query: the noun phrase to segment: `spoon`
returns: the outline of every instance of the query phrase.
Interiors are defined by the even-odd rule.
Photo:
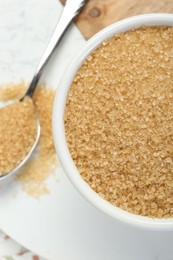
[[[35,73],[29,86],[25,94],[20,100],[22,102],[26,96],[32,98],[32,97],[37,86],[44,69],[55,50],[62,37],[66,31],[66,30],[73,20],[80,12],[83,6],[86,4],[87,0],[67,0],[60,17],[53,34],[43,55],[39,63]],[[8,172],[3,174],[4,175],[0,175],[0,181],[3,180],[17,172],[28,160],[36,147],[40,136],[40,124],[37,118],[37,133],[35,141],[30,149],[29,153],[25,156],[25,157],[15,168]]]

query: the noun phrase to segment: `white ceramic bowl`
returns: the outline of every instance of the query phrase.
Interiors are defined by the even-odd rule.
[[[126,31],[133,28],[137,28],[144,25],[148,26],[161,25],[166,25],[173,26],[173,15],[169,14],[147,14],[133,17],[120,21],[109,26],[104,29],[98,33],[88,41],[84,47],[79,53],[68,68],[59,85],[57,91],[54,103],[53,114],[53,132],[55,145],[58,156],[62,166],[66,174],[72,183],[77,189],[89,202],[102,211],[108,215],[123,222],[140,227],[145,229],[154,230],[173,230],[173,218],[167,219],[152,219],[152,218],[135,215],[122,210],[119,208],[112,205],[108,202],[100,197],[97,193],[93,191],[85,181],[81,177],[72,159],[69,151],[67,146],[65,134],[64,123],[63,118],[67,95],[72,82],[75,75],[78,70],[88,55],[95,49],[104,41],[116,34]]]

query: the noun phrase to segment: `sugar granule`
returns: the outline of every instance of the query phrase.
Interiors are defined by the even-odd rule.
[[[51,125],[53,101],[54,100],[55,90],[52,89],[45,86],[42,86],[37,89],[34,95],[33,100],[34,105],[38,116],[40,121],[41,129],[41,133],[38,145],[34,154],[21,170],[17,176],[17,180],[18,180],[26,193],[34,197],[39,197],[44,194],[49,192],[45,180],[46,182],[47,177],[54,173],[55,169],[58,165],[58,161],[55,152]],[[3,100],[14,99],[18,99],[25,93],[27,86],[24,82],[20,82],[22,83],[4,85],[0,89],[0,99]]]
[[[144,27],[116,35],[107,41],[94,51],[79,69],[68,94],[64,118],[67,143],[72,157],[82,177],[100,196],[114,205],[135,214],[157,218],[168,218],[173,217],[173,27]]]

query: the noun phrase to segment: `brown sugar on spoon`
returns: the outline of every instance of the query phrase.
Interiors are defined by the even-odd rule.
[[[0,175],[6,174],[18,166],[23,160],[29,152],[33,145],[35,141],[37,133],[37,124],[34,107],[32,100],[27,96],[23,102],[15,102],[12,104],[0,109]]]
[[[96,193],[115,206],[131,213],[154,218],[173,218],[173,27],[144,27],[119,34],[106,41],[91,54],[78,71],[68,94],[64,118],[67,143],[72,157],[82,177]]]
[[[34,153],[26,164],[22,168],[19,173],[16,177],[18,181],[23,189],[28,195],[33,197],[38,198],[50,192],[46,182],[47,178],[53,174],[54,174],[59,164],[56,154],[54,146],[52,131],[52,111],[54,98],[55,94],[55,90],[49,87],[45,86],[40,86],[36,91],[33,97],[33,102],[35,110],[39,119],[40,124],[41,128],[41,132],[39,141]],[[0,86],[0,100],[3,101],[20,99],[26,91],[28,85],[22,81],[18,83],[3,84],[5,85]],[[15,136],[13,141],[17,142],[17,136]],[[22,113],[26,112],[22,108]],[[14,112],[16,116],[16,109]],[[4,158],[6,165],[6,158]],[[12,131],[16,130],[12,128]],[[9,145],[9,139],[8,142]]]

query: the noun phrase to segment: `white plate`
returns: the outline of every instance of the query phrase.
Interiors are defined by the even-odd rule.
[[[162,260],[173,260],[172,242],[173,233],[163,233],[162,239],[158,239],[157,232],[145,232],[140,230],[134,229],[113,220],[95,209],[84,200],[68,181],[63,171],[59,167],[56,177],[51,177],[48,182],[51,192],[48,196],[44,196],[39,200],[32,199],[21,192],[17,183],[13,182],[9,185],[1,185],[0,199],[0,227],[9,235],[24,246],[48,259],[57,260],[103,260],[107,259],[112,260]],[[115,223],[112,225],[112,220]],[[59,181],[56,181],[57,177]]]
[[[112,219],[104,215],[86,202],[78,193],[69,182],[61,168],[58,168],[55,176],[51,176],[48,180],[48,185],[50,190],[50,194],[44,196],[37,200],[27,196],[21,189],[18,183],[13,181],[9,184],[5,183],[0,185],[0,228],[15,240],[29,249],[46,258],[54,260],[154,260],[173,260],[173,250],[172,245],[173,237],[173,233],[163,233],[162,239],[158,239],[157,233],[146,232],[133,229],[118,222],[113,221],[113,229],[112,226]],[[0,73],[2,82],[7,82],[13,79],[17,80],[22,77],[27,80],[33,75],[34,68],[37,64],[39,59],[56,22],[60,7],[55,0],[1,0],[0,17]],[[85,42],[80,34],[74,26],[61,44],[55,58],[51,63],[45,77],[46,81],[49,85],[57,86],[58,82],[58,78],[62,75],[69,62]]]

